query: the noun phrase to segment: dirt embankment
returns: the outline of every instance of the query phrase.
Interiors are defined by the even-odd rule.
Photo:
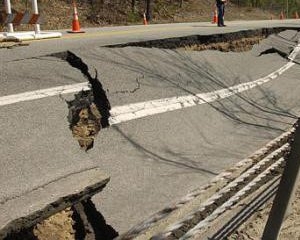
[[[242,225],[240,227],[234,234],[227,239],[229,240],[254,240],[261,239],[268,216],[272,206],[272,201],[265,206],[262,206],[255,214]],[[279,236],[279,240],[300,240],[300,187],[299,185],[293,204],[292,202],[291,213],[286,220],[283,225]]]

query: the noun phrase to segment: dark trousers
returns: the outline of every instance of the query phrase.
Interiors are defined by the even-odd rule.
[[[218,14],[218,26],[223,26],[224,24],[224,16],[225,8],[225,4],[217,4]]]

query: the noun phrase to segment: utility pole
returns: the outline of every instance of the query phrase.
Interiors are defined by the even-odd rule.
[[[180,8],[184,7],[183,6],[183,0],[180,0]]]

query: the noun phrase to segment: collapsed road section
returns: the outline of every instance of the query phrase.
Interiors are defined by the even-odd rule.
[[[197,230],[197,235],[199,228],[198,223],[208,218],[215,212],[220,213],[224,208],[219,209],[217,205],[222,205],[226,206],[237,202],[232,200],[235,200],[242,196],[241,194],[245,192],[245,196],[248,196],[256,192],[258,186],[266,182],[269,182],[270,178],[274,176],[275,178],[279,176],[283,162],[281,158],[287,151],[288,147],[283,142],[291,135],[288,132],[288,136],[284,135],[279,141],[274,141],[277,143],[271,147],[272,151],[267,147],[269,149],[258,157],[251,157],[251,161],[246,161],[245,166],[241,163],[246,169],[243,168],[234,173],[236,175],[226,176],[220,180],[222,180],[221,185],[216,188],[210,189],[209,194],[212,194],[206,199],[202,199],[201,202],[206,204],[202,205],[200,204],[200,209],[191,209],[193,211],[185,212],[187,215],[181,218],[175,217],[172,221],[166,221],[166,224],[161,228],[159,225],[159,231],[155,231],[151,232],[152,236],[159,239],[160,238],[170,237],[171,239],[175,239],[180,237],[189,236],[189,231]],[[87,64],[83,62],[79,56],[81,56],[80,54],[71,52],[64,52],[62,53],[50,55],[53,57],[58,58],[63,60],[73,67],[79,70],[89,82],[91,85],[91,90],[84,91],[80,91],[75,94],[75,99],[68,102],[70,113],[69,122],[71,130],[75,131],[81,128],[87,130],[88,130],[83,137],[86,143],[80,144],[86,151],[90,148],[95,136],[100,129],[108,126],[109,121],[110,117],[110,104],[108,100],[109,93],[106,95],[101,82],[99,80],[96,72],[94,77],[92,77],[88,69]],[[181,153],[177,153],[178,149],[175,149],[174,155],[169,159],[165,157],[161,157],[154,152],[151,156],[151,151],[147,150],[143,145],[143,143],[135,143],[134,134],[132,134],[132,140],[126,134],[126,130],[117,127],[113,129],[121,135],[122,133],[124,137],[123,141],[127,140],[139,150],[139,154],[144,151],[145,152],[142,157],[143,159],[152,157],[151,161],[155,162],[158,167],[153,171],[148,171],[153,175],[162,168],[168,164],[173,166],[184,166],[183,171],[189,168],[195,171],[197,170],[197,176],[202,175],[198,173],[200,173],[203,168],[202,163],[197,166],[196,160],[186,163],[181,161],[184,158],[180,158],[178,164],[174,159]],[[98,191],[92,191],[94,192],[89,194],[82,190],[83,194],[82,198],[77,196],[74,197],[75,201],[71,201],[66,204],[56,203],[55,200],[53,204],[51,201],[51,206],[53,207],[54,211],[49,211],[48,208],[44,208],[41,212],[36,210],[34,217],[29,217],[25,214],[21,216],[22,215],[10,215],[14,218],[21,218],[25,216],[27,219],[27,223],[25,224],[21,221],[16,224],[15,225],[16,221],[11,220],[14,226],[18,226],[18,229],[14,229],[11,223],[9,227],[6,227],[6,232],[12,231],[16,231],[21,228],[29,226],[38,222],[60,210],[72,205],[77,205],[74,203],[83,200],[89,199],[91,195]],[[229,88],[223,81],[222,84],[218,85],[219,88],[215,89],[214,88],[214,92],[207,92],[211,97],[211,101],[215,101],[219,104],[220,100],[228,97],[233,95],[237,93],[235,88]],[[286,63],[286,58],[290,58],[289,54],[292,49],[293,48],[289,48],[294,45],[281,46],[277,46],[275,39],[272,46],[273,50],[265,51],[266,50],[258,52],[265,54],[272,53],[279,53],[280,57],[276,56],[280,59],[280,63]],[[241,95],[238,95],[238,100],[245,102],[255,108],[259,112],[257,116],[262,117],[260,113],[262,112],[266,114],[270,112],[275,115],[276,113],[280,114],[278,109],[269,109],[255,103],[253,99],[250,100]],[[70,192],[62,192],[60,196],[61,198],[65,199],[71,194],[73,190],[78,191],[77,186],[78,182],[84,182],[86,188],[90,190],[91,182],[88,181],[86,182],[76,176],[76,180],[73,179],[77,189],[70,189]],[[198,98],[193,105],[191,105],[189,101],[184,103],[178,102],[176,104],[180,105],[182,110],[186,106],[194,106],[202,100],[203,103],[208,103],[207,99],[202,96],[201,100],[195,92],[189,91],[192,95],[193,99]],[[191,199],[199,197],[201,194],[202,198],[205,195],[203,189],[202,189],[197,192],[191,193],[188,197],[181,201],[176,205],[176,208],[185,204]],[[159,215],[155,215],[151,221],[147,221],[145,225],[146,229],[143,225],[142,228],[144,232],[152,231],[150,227],[155,227],[149,223],[154,219],[162,219]],[[116,150],[113,148],[109,148],[108,144],[101,149],[96,152],[97,153],[91,156],[101,158],[106,156],[100,151],[104,148],[108,149],[107,152]],[[121,236],[120,238],[131,239],[131,237],[138,236],[141,232],[133,230],[128,233]],[[162,211],[160,215],[170,216],[169,214],[173,213],[173,206]],[[133,161],[132,165],[125,170],[130,172],[131,168],[138,169],[139,161]],[[140,91],[137,91],[134,90],[125,92],[115,91],[116,95],[119,94],[123,97],[128,93],[136,93]],[[274,79],[282,73],[274,69],[275,73],[269,76],[267,80]],[[256,84],[252,82],[248,82],[243,91],[248,90]],[[179,129],[178,124],[181,128],[185,128],[179,122],[169,121],[170,125],[174,123],[177,124],[176,129]],[[157,82],[151,82],[151,91],[155,88],[157,88]],[[131,148],[131,158],[136,160],[134,154],[135,149]],[[146,77],[141,84],[139,82],[138,87],[142,86],[143,88],[146,84],[145,85]],[[170,132],[168,128],[168,131],[164,134],[163,139],[170,140],[166,136]],[[129,194],[134,195],[130,190],[130,186],[123,191],[129,192]],[[254,188],[249,190],[249,185],[252,186],[253,180],[256,184]],[[124,169],[128,159],[124,159],[124,154],[122,160],[122,161],[126,163],[122,166]],[[151,163],[144,164],[144,161],[140,166],[141,168],[150,165]],[[101,186],[106,185],[108,177],[104,177],[105,180]],[[223,94],[222,96],[216,93],[218,89],[221,90]],[[164,160],[167,164],[161,164],[157,159]],[[77,211],[80,212],[80,208],[84,207],[79,204],[77,207]],[[112,171],[113,171],[117,164],[112,160],[113,164]],[[169,86],[174,87],[179,86],[172,82]],[[151,134],[157,134],[158,130],[155,128]],[[155,186],[160,186],[165,184],[167,180],[163,178],[164,184],[158,184]],[[166,81],[170,79],[165,78],[155,80]],[[207,115],[205,111],[204,114],[200,114],[203,119]],[[219,118],[222,118],[222,124],[227,120],[218,115]],[[106,158],[107,161],[112,161],[111,156]],[[134,178],[139,176],[133,175],[134,182],[139,182]],[[198,76],[206,77],[202,72],[201,72]],[[216,107],[213,109],[218,110],[216,106],[211,103],[211,107]],[[158,78],[158,74],[154,75],[151,71],[151,75]],[[207,86],[207,84],[201,82],[201,86]],[[191,144],[197,145],[197,151],[199,151],[198,145],[192,142]],[[178,74],[179,78],[184,78],[184,75],[179,75]],[[285,117],[287,114],[287,112],[281,112],[282,116],[285,113]],[[197,122],[203,120],[198,118],[199,114],[197,117]],[[259,126],[259,123],[255,122],[253,125]],[[279,147],[278,151],[271,152],[278,147]],[[215,172],[207,170],[211,175]],[[154,104],[151,101],[152,107],[158,106]],[[192,120],[192,118],[188,117],[187,122]],[[49,197],[49,199],[52,197],[46,194],[45,198]],[[219,189],[221,191],[220,194],[216,193]],[[292,61],[296,61],[298,59],[292,58]],[[165,88],[163,94],[167,94]],[[180,98],[176,96],[176,100],[180,100]],[[172,110],[175,110],[174,106],[172,104]],[[162,111],[158,111],[154,113],[162,113]],[[133,115],[137,112],[129,112]],[[169,146],[167,141],[163,143]],[[180,178],[180,176],[176,174],[176,178]],[[146,182],[149,179],[141,179]],[[238,192],[240,192],[235,199],[234,198]],[[116,192],[114,196],[120,196]],[[125,120],[128,121],[134,119],[132,118]],[[212,118],[207,121],[211,121],[211,119],[219,119],[217,118]],[[94,127],[90,128],[91,122]],[[116,205],[113,207],[120,207],[120,205]],[[143,102],[143,107],[147,106]],[[251,171],[247,172],[247,169],[251,169]],[[250,111],[252,115],[253,119],[254,114]],[[57,184],[58,184],[62,181],[60,179]],[[51,194],[51,191],[46,191],[50,194]],[[277,156],[273,159],[274,154]],[[170,178],[173,173],[169,174]],[[45,215],[44,212],[50,213]],[[187,93],[183,91],[179,93]],[[270,126],[269,130],[274,126]],[[126,149],[126,153],[128,153],[128,149]],[[79,159],[84,163],[83,159]],[[162,176],[165,172],[161,172]],[[109,194],[114,195],[110,191]],[[189,218],[185,218],[188,214]],[[118,102],[123,104],[123,101]],[[73,112],[72,107],[75,107]],[[235,125],[234,128],[235,130],[237,125]],[[199,139],[199,134],[196,138]],[[124,199],[121,199],[123,204]],[[119,220],[124,222],[124,219]],[[151,142],[152,145],[156,143]],[[82,157],[80,153],[77,154]],[[118,185],[117,181],[114,183]],[[240,186],[238,188],[236,183]],[[125,195],[120,194],[121,197]],[[263,82],[264,79],[259,81]],[[88,172],[87,174],[93,175]],[[138,189],[142,192],[141,188]],[[180,224],[176,225],[179,221]],[[98,68],[100,73],[100,68],[96,67]],[[137,78],[131,78],[134,80]],[[219,136],[219,132],[216,134]],[[64,137],[66,138],[63,138],[64,140],[68,137]],[[158,144],[161,144],[158,140]],[[180,184],[178,181],[176,184]],[[236,86],[236,82],[231,85],[235,84]],[[121,152],[122,148],[119,149]],[[281,55],[280,53],[285,53]],[[275,108],[277,106],[274,104]],[[245,122],[240,121],[245,124]],[[223,129],[223,124],[221,128]],[[105,136],[110,136],[109,134]],[[208,187],[206,185],[205,189]],[[246,189],[248,191],[243,191]],[[285,59],[280,58],[284,57]],[[112,110],[117,109],[113,108]],[[120,170],[123,172],[123,169]],[[208,74],[212,72],[208,72]],[[135,84],[137,83],[133,81]],[[222,88],[226,88],[225,90]],[[272,98],[270,102],[273,100]],[[160,104],[158,108],[161,106]],[[205,126],[208,124],[204,124]],[[184,131],[185,133],[188,131]],[[215,151],[214,149],[211,151]],[[266,155],[270,154],[270,156]],[[124,188],[124,184],[122,187]],[[119,189],[120,191],[123,189]],[[12,208],[12,204],[10,207]],[[213,215],[215,216],[219,214]],[[267,46],[270,47],[271,45]],[[133,106],[134,104],[130,105]],[[273,112],[278,111],[275,113]],[[74,127],[77,126],[78,128]],[[223,162],[223,155],[222,160]],[[277,37],[280,38],[280,36]],[[295,44],[295,42],[292,43]],[[142,73],[138,72],[140,74]],[[153,177],[156,178],[156,176]],[[100,188],[102,187],[98,186]]]
[[[104,173],[98,168],[92,168],[85,171],[74,173],[35,189],[21,196],[17,196],[11,199],[7,199],[5,202],[1,202],[0,215],[0,239],[15,239],[10,237],[23,230],[29,228],[47,218],[59,212],[80,202],[88,199],[103,189],[109,181],[109,176]],[[67,185],[72,186],[67,189],[63,187]]]
[[[69,51],[60,53],[50,55],[50,56],[59,58],[66,61],[73,67],[81,71],[84,76],[88,81],[91,87],[91,90],[81,91],[75,95],[75,99],[67,102],[69,110],[68,120],[74,137],[78,140],[80,147],[87,151],[94,146],[94,139],[101,129],[109,127],[109,123],[110,111],[111,107],[105,91],[101,83],[98,78],[97,70],[95,70],[95,78],[90,75],[88,66],[77,56],[73,53]]]
[[[229,169],[221,173],[217,176],[208,184],[192,192],[173,205],[162,210],[117,238],[119,240],[139,239],[140,240],[161,240],[166,239],[170,240],[181,239],[226,239],[248,218],[261,206],[275,195],[279,182],[280,176],[284,167],[285,159],[290,149],[290,143],[296,128],[292,129],[270,142],[264,147],[260,149],[250,156]]]
[[[287,30],[292,30],[299,31],[300,27],[277,27],[275,28],[265,28],[253,30],[246,30],[235,32],[207,35],[193,35],[189,36],[145,41],[125,43],[125,44],[108,45],[105,47],[112,48],[137,47],[149,48],[172,49],[177,49],[183,48],[187,50],[215,50],[227,52],[230,51],[238,52],[243,51],[250,51],[254,44],[258,44],[261,40],[266,38],[271,35],[274,35]]]

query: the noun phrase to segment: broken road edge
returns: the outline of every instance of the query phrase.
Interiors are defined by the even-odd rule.
[[[0,204],[0,239],[4,238],[8,235],[33,226],[39,222],[75,204],[85,200],[102,191],[111,178],[96,167],[89,169],[83,171],[71,174],[56,181],[52,181],[44,186],[36,188],[32,191],[6,201],[6,202]]]

